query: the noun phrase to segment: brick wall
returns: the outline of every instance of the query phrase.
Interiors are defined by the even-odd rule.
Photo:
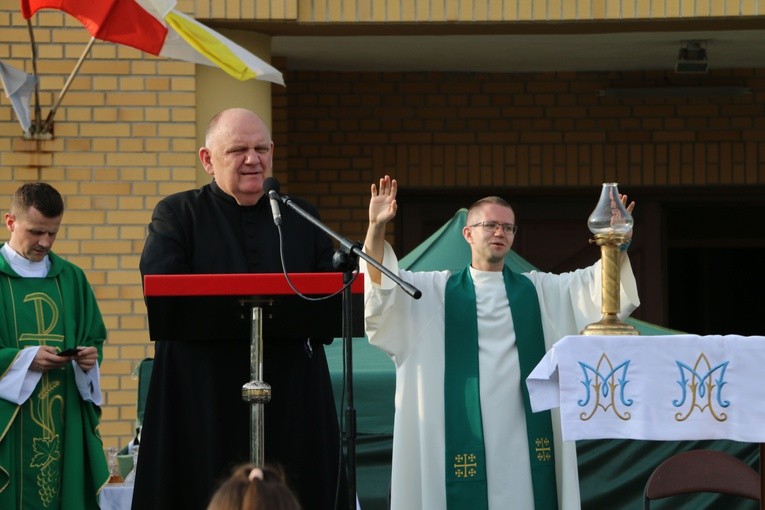
[[[765,185],[765,70],[712,71],[708,76],[685,78],[661,72],[599,73],[550,73],[530,75],[462,73],[341,73],[289,72],[284,120],[274,126],[277,146],[288,135],[289,191],[318,203],[324,218],[337,226],[339,232],[354,240],[364,238],[369,185],[387,172],[398,179],[401,189],[489,189],[499,187],[599,187],[602,182],[615,181],[626,187]],[[652,97],[617,99],[599,95],[599,91],[610,88],[667,87],[667,79],[675,82],[668,85],[715,87],[733,85],[749,87],[753,93],[734,97]]]

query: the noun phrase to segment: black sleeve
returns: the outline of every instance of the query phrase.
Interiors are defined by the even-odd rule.
[[[142,276],[148,274],[180,274],[191,273],[191,266],[188,254],[187,240],[184,234],[184,229],[178,215],[177,211],[169,200],[165,199],[158,203],[153,212],[151,222],[148,227],[148,235],[141,256],[139,265]]]

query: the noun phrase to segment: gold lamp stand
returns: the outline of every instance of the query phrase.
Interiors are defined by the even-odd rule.
[[[599,245],[601,249],[602,279],[602,302],[601,307],[602,317],[599,321],[589,324],[581,331],[580,335],[603,335],[607,336],[624,335],[640,335],[637,329],[619,319],[617,314],[620,310],[620,267],[619,263],[620,247],[626,240],[626,235],[617,233],[608,233],[606,234],[596,234],[590,242]]]

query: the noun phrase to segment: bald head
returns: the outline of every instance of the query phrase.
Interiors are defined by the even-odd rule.
[[[252,111],[241,108],[233,108],[222,111],[211,120],[206,131],[205,144],[199,151],[200,160],[207,173],[212,176],[220,189],[234,198],[241,205],[254,205],[264,195],[263,182],[272,172],[274,146],[269,129],[261,117]]]
[[[271,140],[271,133],[263,119],[256,113],[244,108],[231,108],[222,111],[215,115],[209,122],[205,132],[205,146],[210,148],[220,136],[225,136],[225,132],[233,126],[239,125],[243,122],[253,122],[259,125],[262,130],[266,135],[269,141]]]

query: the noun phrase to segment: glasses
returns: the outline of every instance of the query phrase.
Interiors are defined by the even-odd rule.
[[[504,234],[515,234],[518,229],[517,225],[506,223],[500,223],[493,221],[483,221],[473,225],[469,225],[469,227],[476,227],[481,226],[485,232],[492,233],[496,232],[497,228],[501,228]]]

